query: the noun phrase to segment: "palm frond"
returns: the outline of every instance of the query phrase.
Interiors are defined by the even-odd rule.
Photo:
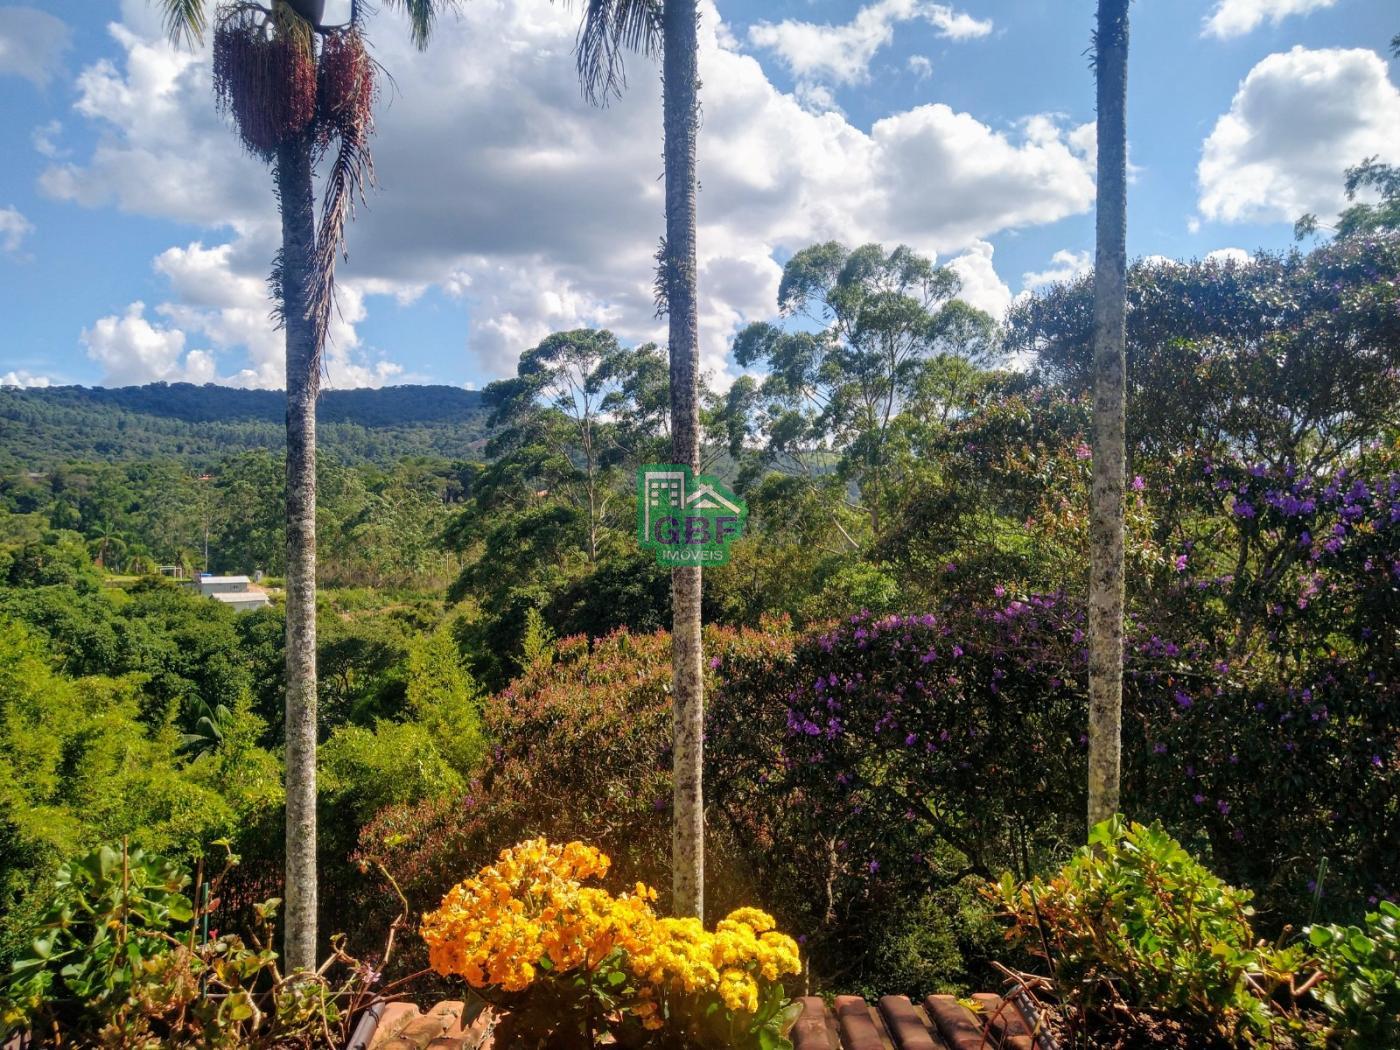
[[[352,221],[357,201],[363,203],[375,178],[369,142],[374,130],[373,111],[377,93],[376,67],[357,28],[353,27],[328,38],[322,53],[321,103],[323,107],[320,149],[324,149],[333,138],[339,141],[335,159],[326,177],[324,197],[317,236],[316,255],[307,311],[313,325],[317,347],[323,346],[335,304],[335,271],[337,260],[345,255],[346,226]]]
[[[326,177],[326,187],[317,237],[316,256],[306,312],[313,325],[316,347],[322,348],[328,333],[332,311],[336,305],[335,270],[338,259],[346,256],[345,229],[353,218],[356,202],[365,203],[368,188],[374,184],[373,164],[366,140],[352,136],[341,136],[334,163]]]
[[[662,41],[662,0],[582,0],[584,11],[576,43],[577,70],[585,96],[595,104],[606,104],[610,98],[619,96],[626,86],[625,56],[629,51],[651,58],[660,54]]]
[[[459,6],[461,0],[384,0],[384,6],[390,9],[402,10],[407,14],[410,25],[411,38],[416,46],[421,50],[425,49],[433,32],[437,19],[441,13],[450,10],[455,11]]]
[[[178,44],[185,42],[193,46],[202,41],[208,22],[205,0],[160,0],[164,13],[164,25],[167,33],[172,42]]]

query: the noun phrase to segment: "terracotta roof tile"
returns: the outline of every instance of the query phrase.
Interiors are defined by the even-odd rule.
[[[800,999],[803,1009],[791,1035],[795,1050],[1023,1050],[1036,1050],[1036,1042],[1017,1007],[995,995],[973,996],[980,1009],[976,1014],[951,995],[932,995],[917,1006],[904,996],[885,996],[874,1006],[857,996],[838,996],[830,1010],[819,996]],[[425,1014],[412,1004],[394,1003],[386,1007],[368,1050],[510,1050],[493,1044],[493,1020],[489,1011],[468,1019],[462,1002],[441,1002]]]

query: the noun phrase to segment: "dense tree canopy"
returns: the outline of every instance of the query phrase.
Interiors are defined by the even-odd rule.
[[[1129,435],[1132,456],[1160,460],[1187,449],[1318,470],[1337,463],[1400,421],[1400,235],[1378,234],[1340,239],[1308,252],[1260,253],[1248,262],[1205,260],[1184,264],[1142,259],[1131,268],[1128,287]],[[1006,337],[1010,350],[1032,356],[1048,381],[1075,395],[1088,390],[1091,373],[1086,349],[1092,322],[1089,278],[1059,285],[1012,308]]]

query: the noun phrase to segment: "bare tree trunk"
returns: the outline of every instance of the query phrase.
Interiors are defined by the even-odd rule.
[[[316,774],[317,716],[316,613],[316,402],[319,386],[319,357],[314,326],[306,314],[315,256],[315,228],[310,137],[303,134],[278,148],[275,174],[283,228],[281,295],[286,337],[287,441],[286,480],[286,641],[285,776],[286,796],[285,969],[314,971],[317,953]]]
[[[698,129],[698,14],[696,0],[667,0],[663,16],[664,51],[663,55],[666,225],[665,287],[669,318],[670,387],[673,462],[700,470],[699,413],[697,384],[699,360],[696,278],[696,144]],[[704,880],[703,771],[703,676],[701,628],[702,569],[695,566],[673,568],[673,718],[674,722],[673,907],[677,915],[702,916]]]
[[[1098,190],[1094,292],[1094,348],[1093,471],[1090,537],[1089,640],[1089,754],[1088,819],[1090,827],[1118,811],[1120,794],[1124,593],[1125,377],[1127,148],[1126,115],[1129,0],[1099,0],[1095,60],[1097,94]]]

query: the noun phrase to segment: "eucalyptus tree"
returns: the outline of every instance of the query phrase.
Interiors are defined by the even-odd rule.
[[[486,450],[493,460],[481,487],[485,496],[494,488],[548,490],[552,498],[564,498],[583,514],[583,551],[590,565],[599,559],[601,539],[609,524],[618,525],[615,507],[622,495],[634,491],[621,474],[657,457],[665,417],[656,395],[656,371],[662,357],[653,345],[624,349],[610,330],[582,329],[552,334],[520,357],[515,378],[492,383],[483,393],[484,403],[492,408],[491,425],[498,431]]]
[[[657,254],[656,300],[669,321],[671,460],[698,473],[701,468],[698,293],[697,288],[696,161],[699,125],[698,0],[583,0],[584,14],[576,51],[578,71],[586,96],[601,103],[625,88],[623,57],[629,51],[662,56],[665,236]],[[672,635],[674,729],[673,906],[678,914],[702,915],[704,894],[703,757],[703,657],[701,631],[702,570],[697,566],[672,569],[673,624]]]
[[[1126,103],[1130,0],[1099,0],[1094,46],[1097,110],[1097,180],[1096,253],[1093,290],[1094,333],[1093,338],[1094,378],[1092,491],[1090,512],[1089,651],[1089,747],[1088,820],[1090,827],[1117,812],[1120,798],[1124,609],[1125,371],[1127,257],[1126,253],[1127,163]]]
[[[366,48],[359,0],[352,0],[351,21],[341,26],[323,25],[325,0],[232,0],[215,6],[211,0],[156,0],[163,8],[171,39],[195,43],[207,32],[213,8],[213,81],[217,104],[230,117],[246,151],[271,165],[283,239],[271,273],[275,316],[285,333],[286,392],[286,813],[285,958],[290,970],[315,970],[317,950],[316,785],[316,409],[324,344],[334,302],[334,273],[355,203],[374,179],[369,147],[379,70]],[[386,6],[407,12],[414,42],[425,47],[438,14],[457,0],[386,0]],[[315,162],[335,144],[318,223],[313,182]]]
[[[777,302],[783,317],[803,322],[796,328],[755,321],[740,332],[733,347],[736,360],[743,366],[760,365],[768,374],[750,399],[754,419],[749,436],[761,439],[764,465],[780,464],[818,481],[842,482],[832,490],[839,497],[848,481],[856,483],[874,540],[883,534],[888,491],[893,488],[894,452],[906,410],[925,416],[945,416],[954,410],[958,389],[968,381],[961,373],[995,361],[999,344],[993,318],[958,299],[962,281],[950,268],[937,266],[904,245],[888,251],[876,243],[851,250],[833,241],[799,250],[785,265]]]

